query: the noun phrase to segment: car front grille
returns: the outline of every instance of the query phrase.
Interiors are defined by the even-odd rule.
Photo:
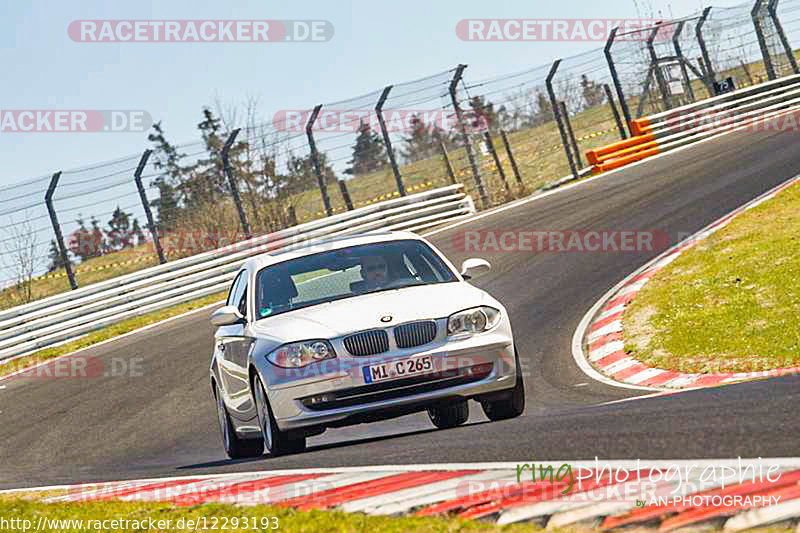
[[[346,349],[351,354],[355,356],[365,356],[378,354],[386,352],[389,348],[388,335],[385,330],[372,330],[362,332],[345,337],[343,341]]]
[[[394,337],[398,348],[410,348],[424,345],[433,341],[436,335],[437,327],[435,321],[421,321],[402,325],[394,327]]]

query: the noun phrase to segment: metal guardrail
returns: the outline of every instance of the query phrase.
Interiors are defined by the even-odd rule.
[[[255,255],[289,249],[322,239],[379,230],[405,230],[414,231],[467,217],[475,213],[474,202],[464,193],[462,183],[375,204],[226,246],[221,248],[136,272],[0,312],[0,360],[26,354],[79,336],[126,319],[212,294],[227,289],[234,275],[244,260]]]
[[[601,172],[619,168],[634,162],[697,142],[726,131],[748,125],[755,125],[791,111],[800,110],[800,75],[796,75],[753,86],[661,113],[632,121],[631,126],[637,136],[586,152],[587,158],[594,166],[593,172]]]
[[[657,136],[670,134],[692,122],[706,119],[712,114],[727,112],[734,112],[745,105],[758,105],[764,98],[777,99],[800,87],[800,75],[794,75],[740,89],[735,91],[639,119],[634,119],[631,124],[634,135],[653,134]]]

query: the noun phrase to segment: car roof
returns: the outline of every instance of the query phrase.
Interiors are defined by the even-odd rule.
[[[321,252],[345,248],[358,245],[409,239],[424,240],[417,235],[408,231],[377,231],[367,233],[320,239],[305,243],[288,244],[286,249],[259,255],[249,259],[244,266],[252,267],[257,270],[269,265]]]

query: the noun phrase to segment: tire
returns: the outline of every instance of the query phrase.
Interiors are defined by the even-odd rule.
[[[463,399],[453,401],[433,406],[427,409],[428,414],[431,421],[437,428],[441,429],[452,428],[461,425],[466,422],[469,416],[469,411],[468,400]]]
[[[525,392],[520,363],[518,355],[515,348],[516,376],[515,385],[504,398],[498,400],[488,401],[481,401],[482,408],[486,416],[492,421],[506,420],[520,416],[524,410],[525,404]]]
[[[259,377],[256,376],[253,380],[254,395],[259,424],[262,432],[262,440],[264,449],[273,457],[289,454],[301,452],[306,449],[306,437],[293,438],[286,432],[280,430],[277,425],[266,395],[264,387]]]
[[[214,392],[217,408],[217,414],[222,436],[223,444],[225,451],[229,458],[234,459],[240,459],[258,457],[263,455],[263,442],[259,439],[242,439],[237,436],[221,395],[215,386]]]

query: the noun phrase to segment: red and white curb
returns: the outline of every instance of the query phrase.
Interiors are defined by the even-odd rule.
[[[43,500],[48,503],[118,500],[132,502],[168,502],[182,507],[213,502],[241,505],[267,504],[295,508],[299,510],[330,509],[374,515],[443,515],[494,520],[499,525],[533,520],[549,528],[573,524],[596,525],[606,529],[635,524],[665,531],[689,525],[721,526],[730,531],[777,523],[794,527],[800,517],[800,458],[758,459],[711,460],[542,462],[534,464],[540,477],[531,481],[530,467],[520,473],[518,463],[491,463],[323,468],[153,479],[1,491],[1,493],[63,489],[67,494]],[[555,478],[540,475],[548,467],[552,467]],[[571,467],[571,477],[566,476],[565,464]]]
[[[651,367],[628,355],[624,350],[623,316],[626,308],[642,288],[653,276],[683,253],[729,223],[738,215],[766,201],[799,181],[800,176],[796,176],[716,221],[659,256],[629,276],[603,297],[592,309],[579,327],[573,343],[574,353],[579,344],[580,356],[589,363],[581,366],[586,373],[588,366],[613,384],[623,384],[633,388],[663,390],[693,388],[712,386],[748,379],[772,377],[800,373],[800,367],[778,369],[767,371],[732,373],[684,373]]]

